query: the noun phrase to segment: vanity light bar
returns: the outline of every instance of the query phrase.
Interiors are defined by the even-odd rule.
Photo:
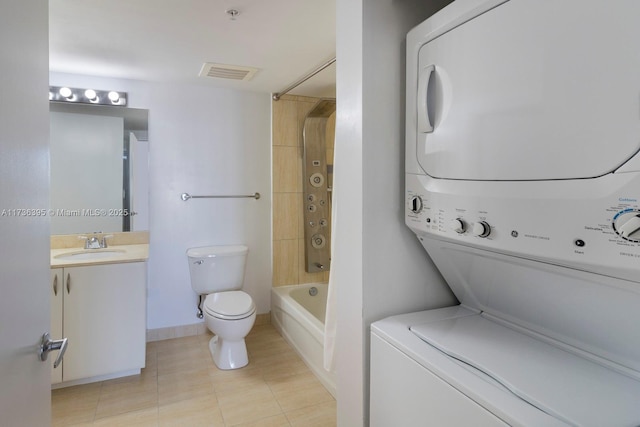
[[[49,86],[49,101],[78,103],[102,105],[125,106],[127,105],[127,93],[125,92],[96,90],[92,89],[72,88],[64,86]]]

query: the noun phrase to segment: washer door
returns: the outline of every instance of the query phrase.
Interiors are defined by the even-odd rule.
[[[640,14],[640,1],[620,0],[614,3],[577,0],[511,0],[457,27],[424,45],[419,52],[417,111],[417,156],[419,164],[428,175],[437,178],[473,180],[539,180],[591,178],[613,172],[636,154],[640,148],[640,51],[637,44],[640,34],[637,18]]]

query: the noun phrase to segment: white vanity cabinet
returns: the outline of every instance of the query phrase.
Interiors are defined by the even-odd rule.
[[[57,339],[64,337],[68,338],[68,347],[62,364],[57,368],[52,370],[52,383],[75,381],[77,383],[135,374],[145,365],[146,327],[146,263],[142,262],[110,264],[56,268],[51,270],[52,305],[51,316],[51,336]],[[56,359],[54,353],[50,359]]]

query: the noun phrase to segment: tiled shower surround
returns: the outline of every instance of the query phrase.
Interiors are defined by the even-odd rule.
[[[328,281],[329,272],[314,273],[310,274],[305,271],[304,252],[302,163],[303,151],[303,143],[302,132],[305,118],[320,98],[284,95],[279,101],[272,101],[273,151],[273,286],[278,286]],[[333,154],[335,131],[335,112],[327,122],[327,165],[333,165]]]

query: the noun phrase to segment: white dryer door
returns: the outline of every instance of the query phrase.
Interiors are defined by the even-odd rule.
[[[636,21],[640,13],[640,3],[636,0],[619,0],[613,2],[574,0],[511,0],[459,26],[424,45],[419,52],[417,158],[423,170],[431,177],[472,180],[538,180],[588,178],[602,175],[615,170],[640,150],[640,26]]]

